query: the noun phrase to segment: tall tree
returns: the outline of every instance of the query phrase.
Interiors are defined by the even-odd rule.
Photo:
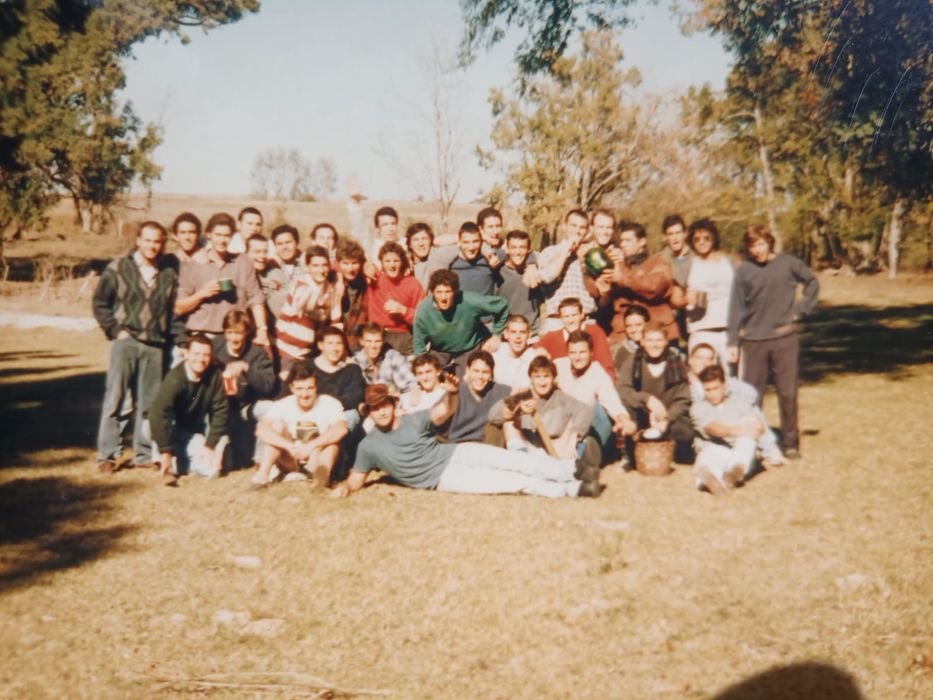
[[[183,3],[166,0],[11,0],[0,4],[0,177],[0,256],[5,232],[40,221],[45,208],[62,189],[72,195],[79,211],[86,203],[103,210],[138,177],[145,185],[159,174],[150,157],[160,138],[155,125],[143,125],[128,104],[121,104],[117,94],[125,85],[125,74],[121,62],[132,55],[132,46],[146,38],[166,33],[188,41],[185,30],[190,27],[208,29],[240,19],[244,13],[258,10],[259,0],[193,0]]]
[[[524,96],[507,97],[502,90],[494,90],[490,99],[495,120],[492,136],[495,150],[479,154],[486,167],[499,167],[505,174],[504,190],[520,195],[522,215],[526,226],[536,237],[555,229],[564,211],[570,207],[593,208],[611,196],[632,197],[656,172],[651,160],[657,132],[651,108],[637,104],[631,93],[640,81],[638,70],[621,68],[622,52],[614,43],[610,32],[584,33],[582,48],[578,56],[566,56],[553,63],[552,74],[532,79]]]

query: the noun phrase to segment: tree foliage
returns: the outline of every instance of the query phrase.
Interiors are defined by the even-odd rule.
[[[598,206],[609,198],[630,198],[651,179],[656,170],[652,162],[653,146],[657,136],[653,110],[645,104],[638,105],[631,93],[640,81],[638,70],[621,68],[622,52],[613,42],[609,31],[583,34],[583,46],[578,56],[566,56],[553,63],[552,74],[531,80],[526,94],[507,97],[502,90],[494,90],[490,99],[495,120],[492,136],[494,152],[481,152],[481,159],[489,167],[499,166],[505,173],[504,190],[521,195],[521,211],[526,226],[536,236],[554,229],[567,209],[573,207],[588,209]]]
[[[627,10],[634,0],[460,0],[466,29],[461,44],[461,61],[465,64],[473,61],[478,48],[490,48],[504,39],[509,28],[514,27],[524,31],[526,35],[516,50],[515,60],[523,83],[535,75],[551,72],[557,62],[568,50],[572,37],[588,30],[604,30],[628,26],[633,22]]]
[[[900,231],[900,216],[930,197],[933,180],[933,12],[927,0],[851,0],[832,2],[808,0],[792,3],[776,3],[763,0],[695,0],[690,21],[721,36],[735,60],[724,96],[696,105],[716,128],[729,134],[749,165],[758,140],[766,144],[785,222],[791,230],[812,232],[830,228],[844,238],[855,239],[874,229],[877,249],[883,229]],[[883,207],[890,210],[889,216],[878,216]],[[755,128],[756,109],[761,119]],[[798,248],[808,236],[800,236]]]
[[[0,242],[7,229],[24,227],[41,221],[45,209],[63,190],[73,197],[77,210],[90,205],[100,214],[137,179],[146,185],[160,174],[150,156],[160,140],[158,126],[142,123],[129,104],[122,104],[118,94],[125,85],[125,74],[121,62],[131,57],[133,45],[147,38],[166,33],[187,42],[186,27],[207,29],[238,20],[246,13],[258,10],[259,0],[191,0],[182,4],[168,0],[10,0],[0,4],[0,201]]]

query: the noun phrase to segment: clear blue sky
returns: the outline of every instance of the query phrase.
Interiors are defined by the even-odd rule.
[[[418,59],[430,53],[432,39],[454,52],[463,29],[458,0],[263,0],[260,13],[206,34],[195,29],[187,47],[176,40],[151,40],[136,48],[135,60],[128,62],[126,94],[143,120],[161,122],[165,140],[154,156],[165,169],[154,190],[165,193],[248,194],[250,169],[257,153],[269,146],[295,146],[311,159],[327,155],[337,163],[339,174],[338,198],[344,196],[347,175],[358,174],[364,194],[375,199],[412,199],[418,192],[379,155],[380,143],[401,142],[415,133],[429,135],[413,115],[427,99]],[[658,92],[708,82],[721,88],[730,62],[718,43],[708,36],[683,37],[663,2],[635,10],[643,18],[636,28],[619,34],[626,65],[640,68],[647,91]],[[487,145],[492,122],[487,99],[491,87],[508,85],[514,76],[511,53],[518,36],[487,53],[459,76],[459,101],[464,142],[460,201],[469,201],[496,179],[477,165],[473,152],[475,144]]]

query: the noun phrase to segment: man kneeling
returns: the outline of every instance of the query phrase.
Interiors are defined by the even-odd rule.
[[[273,467],[289,473],[284,479],[303,479],[307,473],[313,476],[315,486],[326,486],[339,453],[339,442],[349,433],[343,407],[337,398],[317,393],[317,379],[314,368],[309,365],[298,363],[291,368],[287,381],[291,394],[275,402],[264,415],[257,428],[257,437],[264,443],[258,471],[251,479],[251,489],[262,489],[271,481]]]
[[[602,491],[597,479],[580,482],[577,476],[578,468],[573,460],[553,458],[543,454],[532,454],[510,451],[479,443],[439,443],[434,431],[455,412],[458,400],[459,381],[445,372],[443,384],[445,395],[432,409],[400,417],[396,410],[397,398],[390,395],[386,384],[374,384],[366,388],[364,409],[371,415],[376,428],[360,442],[355,463],[348,479],[333,490],[334,497],[345,497],[363,487],[367,473],[373,469],[384,470],[400,483],[411,487],[463,493],[523,493],[554,497],[570,496],[595,497]]]

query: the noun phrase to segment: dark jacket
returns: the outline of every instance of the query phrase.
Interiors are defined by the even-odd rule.
[[[685,364],[677,352],[669,347],[665,370],[660,380],[661,391],[653,395],[644,389],[648,372],[644,350],[640,347],[634,354],[626,357],[619,371],[617,389],[626,408],[634,414],[636,410],[645,410],[649,396],[654,395],[660,399],[667,409],[669,422],[673,423],[679,418],[688,416],[691,402],[691,393]]]
[[[171,448],[174,432],[179,429],[192,433],[204,433],[205,421],[210,419],[205,442],[212,449],[226,432],[228,415],[228,402],[221,375],[223,370],[219,365],[211,364],[197,382],[188,381],[185,363],[181,363],[171,370],[161,384],[148,412],[153,440],[163,452]]]
[[[214,348],[213,360],[223,368],[228,364],[235,361],[245,361],[248,365],[248,369],[238,377],[237,392],[235,398],[238,405],[243,406],[252,404],[261,399],[272,399],[276,396],[277,380],[272,361],[263,349],[248,342],[245,347],[243,353],[238,357],[234,357],[228,352],[225,336],[218,336],[213,340]]]

